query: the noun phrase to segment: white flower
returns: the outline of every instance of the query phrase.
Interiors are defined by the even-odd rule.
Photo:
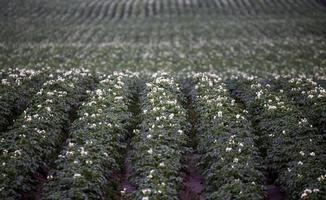
[[[311,151],[310,156],[315,156],[315,154],[316,153],[312,152]]]
[[[235,100],[233,100],[235,99],[231,100],[231,105],[234,106],[235,104]]]
[[[33,117],[30,116],[26,117],[26,120],[24,120],[28,122],[32,121],[32,118]]]
[[[150,194],[151,193],[151,189],[149,188],[144,188],[146,189],[142,189],[142,193],[146,195],[146,194]]]
[[[304,156],[306,154],[302,151],[300,151],[300,155]]]
[[[153,154],[153,149],[151,148],[147,151],[149,154]]]
[[[15,150],[14,152],[14,156],[20,156],[21,155],[21,151],[19,150]]]
[[[301,199],[305,198],[308,194],[306,193],[302,193],[301,195]]]
[[[303,165],[303,163],[304,162],[300,161],[299,160],[298,165]]]
[[[122,96],[118,96],[113,99],[117,100],[123,100],[123,97]]]
[[[326,178],[326,175],[322,175],[316,179],[319,181],[320,182]]]
[[[165,166],[164,162],[162,162],[158,165],[161,167],[164,167]]]
[[[147,197],[142,197],[142,200],[149,200],[149,197],[145,196]]]
[[[238,158],[234,158],[233,162],[236,163],[238,163],[239,159]]]
[[[227,147],[226,150],[226,152],[230,152],[232,149],[233,148]]]
[[[223,114],[222,111],[218,111],[218,117],[220,117],[221,118]]]
[[[124,189],[119,192],[123,195],[126,193],[126,188],[122,188]]]
[[[278,108],[276,106],[268,105],[268,110],[274,110]]]
[[[260,99],[261,95],[262,95],[262,91],[257,91],[259,92],[256,92],[257,97],[255,98]]]
[[[47,112],[51,112],[51,108],[50,107],[46,107]]]
[[[316,193],[320,192],[320,190],[318,189],[313,189],[313,192]]]
[[[82,154],[80,155],[88,155],[88,152],[83,149],[85,148],[81,147],[80,149],[81,149],[80,153]]]
[[[73,178],[76,178],[81,177],[81,174],[77,173],[75,174],[74,174]]]

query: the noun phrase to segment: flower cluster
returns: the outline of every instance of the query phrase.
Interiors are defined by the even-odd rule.
[[[275,85],[286,93],[303,111],[307,117],[310,122],[317,128],[320,135],[326,134],[326,117],[324,116],[326,112],[326,91],[324,87],[323,87],[311,78],[309,78],[304,75],[300,77],[292,76],[287,76],[281,77],[273,81]]]
[[[1,197],[5,198],[12,197],[19,198],[23,191],[31,190],[30,180],[31,176],[35,176],[38,171],[48,163],[53,155],[57,150],[57,146],[60,145],[64,137],[63,130],[64,126],[69,123],[70,117],[69,113],[75,108],[84,97],[87,89],[90,89],[94,82],[94,78],[88,72],[81,69],[73,69],[68,71],[64,70],[55,72],[59,75],[44,83],[42,88],[33,98],[31,104],[19,117],[14,124],[11,130],[2,134],[0,144],[1,160],[0,172],[1,178],[0,187],[5,189],[1,191]]]
[[[122,142],[126,135],[126,129],[130,120],[130,115],[128,109],[127,91],[128,87],[127,80],[131,80],[133,75],[117,72],[111,75],[103,77],[93,92],[91,92],[90,97],[87,102],[83,103],[78,113],[79,118],[72,124],[68,145],[61,152],[56,161],[57,168],[52,179],[46,185],[44,199],[63,199],[67,198],[74,199],[84,198],[97,199],[104,199],[106,194],[103,188],[111,181],[107,178],[114,172],[121,168],[121,147],[125,145]]]
[[[250,123],[247,119],[247,111],[240,108],[230,96],[227,89],[220,76],[213,74],[200,73],[195,75],[196,91],[195,107],[199,115],[199,125],[198,130],[199,134],[199,149],[203,156],[202,160],[206,185],[205,187],[208,199],[224,199],[228,196],[228,199],[262,199],[264,196],[262,183],[263,181],[263,175],[260,169],[262,166],[262,161],[259,157],[258,152],[254,142]]]
[[[47,75],[48,69],[35,70],[25,69],[15,69],[10,68],[3,72],[1,81],[0,86],[0,131],[4,131],[13,121],[28,105],[33,95],[39,90],[43,83],[48,78]]]
[[[317,177],[325,173],[325,165],[324,154],[322,146],[322,138],[316,133],[316,129],[311,125],[304,115],[287,97],[282,91],[277,92],[268,84],[261,83],[256,79],[251,80],[245,79],[239,79],[235,91],[235,95],[244,102],[251,112],[253,119],[257,122],[256,126],[262,150],[266,151],[266,163],[269,165],[270,169],[278,174],[277,182],[281,185],[283,190],[286,191],[291,198],[297,199],[301,196],[301,192],[307,187],[311,187],[322,191],[323,184],[317,182]],[[309,197],[312,199],[323,196],[318,192],[314,193],[318,197]]]
[[[131,196],[135,199],[177,199],[179,181],[181,181],[179,172],[181,168],[181,159],[183,152],[183,146],[186,140],[184,132],[186,121],[186,113],[178,101],[180,94],[180,88],[173,78],[167,74],[159,72],[152,75],[150,82],[146,83],[144,94],[141,99],[142,109],[140,130],[135,130],[134,145],[134,150],[132,155],[133,163],[135,170],[135,174],[132,178],[132,182],[139,188]]]

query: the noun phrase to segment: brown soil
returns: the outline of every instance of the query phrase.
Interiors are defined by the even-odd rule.
[[[129,181],[129,177],[130,177],[132,172],[131,157],[131,151],[129,150],[127,150],[126,156],[124,162],[124,167],[121,179],[121,191],[124,191],[126,194],[134,192],[136,190],[135,186],[132,185]],[[121,195],[121,199],[123,199],[123,195]]]
[[[48,180],[47,181],[47,176],[49,172],[49,168],[46,166],[42,166],[38,171],[38,172],[33,175],[32,180],[36,182],[36,183],[34,186],[33,190],[23,193],[22,192],[22,196],[21,200],[41,200],[42,198],[43,188],[43,184],[45,184]]]
[[[271,185],[266,185],[267,198],[265,199],[270,200],[285,200],[286,198],[285,199],[285,194],[281,192],[280,187],[274,184],[269,184]]]
[[[179,195],[180,200],[204,200],[204,197],[202,196],[203,188],[203,178],[200,174],[198,167],[197,169],[197,164],[199,160],[199,155],[197,154],[189,154],[185,156],[186,161],[185,174],[183,178],[182,186]]]
[[[266,174],[267,181],[266,179],[265,187],[265,191],[267,195],[266,200],[285,200],[287,199],[285,193],[282,192],[280,186],[279,186],[275,183],[277,176],[276,174],[271,171],[267,171],[269,172]]]

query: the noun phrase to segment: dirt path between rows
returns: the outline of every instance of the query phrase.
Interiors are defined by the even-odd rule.
[[[186,98],[186,100],[183,105],[187,112],[187,119],[190,124],[190,127],[187,132],[187,135],[189,139],[188,146],[191,150],[184,155],[184,167],[182,171],[184,173],[181,187],[179,193],[179,200],[203,200],[205,199],[203,195],[204,187],[204,179],[198,165],[200,161],[200,154],[197,153],[198,144],[197,131],[197,114],[193,105],[194,101],[194,85],[187,81],[181,85],[186,85],[182,90]]]
[[[199,171],[197,167],[197,163],[199,162],[200,156],[199,154],[187,154],[185,157],[186,162],[185,175],[183,178],[182,187],[179,195],[180,199],[181,200],[204,200],[204,198],[202,194],[204,188],[203,181],[203,177],[201,176]]]
[[[124,195],[127,194],[134,192],[136,189],[136,187],[130,183],[129,178],[132,174],[132,170],[131,155],[131,148],[128,144],[127,150],[124,161],[124,165],[123,170],[121,176],[121,195],[120,199],[124,199]]]
[[[281,192],[280,187],[274,184],[269,184],[265,186],[266,188],[267,197],[266,200],[285,200],[285,197],[283,193]]]

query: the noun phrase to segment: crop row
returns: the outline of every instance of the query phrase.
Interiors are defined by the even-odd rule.
[[[64,71],[56,77],[45,82],[42,87],[33,98],[31,104],[18,118],[11,129],[3,133],[1,138],[0,157],[1,166],[0,167],[0,194],[3,199],[14,199],[21,198],[23,193],[31,190],[36,179],[49,162],[57,150],[65,136],[64,129],[71,119],[71,115],[80,102],[86,96],[86,90],[91,89],[94,79],[89,72],[79,69],[73,69],[68,71]]]
[[[296,199],[300,198],[311,199],[321,199],[325,192],[326,187],[326,182],[324,178],[326,172],[324,167],[325,165],[325,152],[321,146],[322,140],[320,135],[316,134],[316,130],[308,121],[299,109],[295,106],[291,102],[282,91],[278,92],[274,92],[270,85],[266,83],[260,83],[256,78],[240,78],[234,81],[235,85],[231,86],[234,96],[242,100],[252,115],[260,142],[260,146],[266,157],[266,164],[270,170],[278,175],[277,182],[288,195],[290,199]]]
[[[320,134],[326,138],[326,90],[315,81],[310,78],[304,77],[279,77],[276,79],[271,79],[271,85],[287,94],[288,97],[296,103],[299,107],[312,125],[318,128]]]
[[[107,195],[111,195],[107,185],[112,184],[110,178],[114,172],[118,171],[122,168],[121,163],[121,151],[125,146],[124,142],[131,115],[128,110],[129,98],[130,92],[128,89],[128,81],[132,80],[132,74],[120,73],[114,73],[114,74],[102,77],[95,91],[90,94],[90,98],[82,106],[78,113],[78,119],[72,124],[68,138],[69,138],[67,146],[61,152],[55,162],[57,168],[48,177],[48,182],[45,186],[45,190],[44,199],[105,199]]]
[[[204,0],[199,1],[195,0],[186,1],[182,0],[173,1],[155,0],[139,0],[135,1],[131,0],[116,1],[112,0],[110,1],[98,0],[96,1],[87,1],[79,4],[79,1],[57,2],[58,9],[51,9],[53,5],[49,4],[41,4],[36,1],[27,3],[22,7],[14,7],[18,4],[12,3],[2,5],[3,8],[8,8],[3,10],[5,16],[9,16],[15,18],[30,15],[36,18],[40,18],[51,19],[51,17],[58,17],[62,20],[76,21],[81,22],[84,20],[99,21],[110,19],[122,19],[140,17],[149,17],[157,15],[180,15],[190,13],[194,13],[195,14],[203,10],[210,13],[214,13],[250,15],[265,13],[275,13],[284,14],[282,13],[300,14],[304,13],[308,9],[312,9],[316,11],[322,10],[322,6],[315,1],[305,0],[298,1],[290,0],[280,2],[275,0],[267,1],[256,1],[254,2],[246,0]]]
[[[301,1],[288,0],[284,1],[263,1],[233,0],[224,1],[218,0],[192,1],[142,0],[105,1],[101,0],[80,2],[76,0],[68,1],[51,1],[43,0],[41,4],[34,1],[24,5],[14,2],[3,6],[4,12],[10,12],[0,22],[4,28],[0,32],[0,37],[3,43],[11,44],[31,42],[54,43],[60,43],[66,45],[70,43],[114,43],[120,46],[121,42],[142,43],[172,42],[182,39],[189,40],[196,44],[208,37],[210,41],[222,41],[221,38],[227,39],[231,37],[242,38],[257,36],[272,38],[294,38],[290,36],[309,37],[310,35],[323,37],[325,31],[323,27],[325,9],[314,1],[307,0]],[[120,23],[120,19],[125,19],[124,23]],[[44,58],[36,58],[39,60]]]
[[[23,198],[37,187],[41,187],[43,199],[99,199],[114,198],[118,195],[115,177],[125,167],[132,167],[131,177],[127,176],[134,189],[122,188],[121,195],[127,199],[179,199],[182,177],[183,161],[190,136],[186,134],[190,120],[185,109],[181,104],[185,100],[174,75],[162,72],[147,74],[141,79],[137,73],[114,73],[96,78],[86,70],[31,71],[11,70],[7,72],[1,71],[0,78],[9,86],[15,88],[25,81],[28,86],[35,74],[40,88],[31,99],[27,109],[20,115],[9,130],[2,133],[0,143],[0,196],[4,199],[18,199]],[[205,197],[209,199],[264,199],[265,193],[263,185],[266,180],[262,172],[271,171],[277,175],[277,182],[291,199],[322,199],[326,189],[325,152],[323,134],[325,90],[312,80],[305,78],[289,78],[261,80],[256,77],[233,72],[225,76],[209,73],[191,73],[186,77],[192,88],[190,96],[196,119],[190,130],[195,129],[197,148],[200,158],[199,168],[203,170]],[[133,112],[135,102],[131,102],[135,95],[140,96],[140,113]],[[131,153],[131,166],[124,166],[123,162],[125,149]],[[141,86],[137,85],[141,80],[147,83]],[[134,122],[139,120],[140,124],[136,128]],[[130,139],[131,143],[127,145],[126,138]],[[40,181],[45,176],[46,180]]]
[[[16,117],[24,111],[28,105],[33,95],[39,90],[42,85],[47,79],[46,72],[48,69],[37,70],[27,69],[17,69],[9,68],[1,73],[0,94],[0,131],[5,131],[9,125],[13,122],[14,118]]]
[[[229,94],[225,84],[220,76],[213,74],[200,73],[195,75],[194,79],[196,92],[195,107],[199,116],[198,123],[198,144],[199,151],[202,155],[202,167],[204,171],[206,195],[207,199],[263,199],[264,195],[262,165],[262,160],[259,155],[254,141],[254,137],[250,122],[247,118],[247,111],[240,108],[235,101]]]
[[[140,100],[141,106],[141,119],[140,130],[134,129],[134,137],[132,143],[133,149],[132,156],[132,163],[134,170],[131,181],[138,189],[129,195],[131,199],[141,199],[145,200],[152,199],[177,199],[179,185],[181,181],[180,172],[182,166],[181,161],[184,150],[184,145],[186,142],[186,137],[184,132],[186,124],[186,112],[182,107],[178,101],[181,95],[179,86],[171,76],[165,73],[156,73],[149,77],[150,81],[146,83],[145,88]]]

